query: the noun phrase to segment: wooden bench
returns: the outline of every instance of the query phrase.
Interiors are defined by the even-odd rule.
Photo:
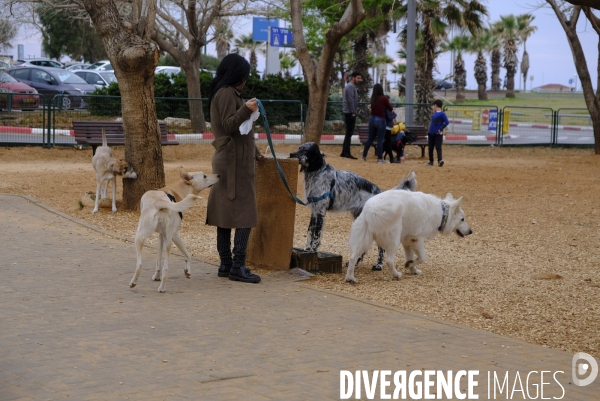
[[[104,128],[108,145],[125,145],[125,140],[122,122],[114,121],[92,121],[81,120],[72,122],[74,131],[75,140],[78,144],[91,146],[94,155],[97,147],[102,145],[102,128]],[[176,145],[180,144],[174,138],[170,139],[164,122],[159,122],[161,138],[161,143],[163,146],[168,145]]]
[[[414,125],[407,125],[406,130],[410,132],[416,136],[416,140],[408,143],[412,145],[419,146],[422,152],[420,157],[425,157],[425,149],[428,145],[427,128],[422,126]],[[360,143],[364,145],[367,140],[369,135],[368,124],[358,124],[357,126]]]

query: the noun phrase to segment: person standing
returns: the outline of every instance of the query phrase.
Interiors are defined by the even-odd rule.
[[[252,113],[258,109],[258,104],[255,98],[245,101],[241,98],[241,92],[250,74],[250,65],[241,55],[229,54],[223,58],[216,71],[216,75],[211,85],[209,103],[211,126],[215,139],[212,143],[215,153],[212,159],[213,173],[220,174],[220,179],[211,189],[208,200],[206,224],[217,227],[217,248],[221,261],[218,272],[218,277],[227,277],[231,280],[258,284],[262,279],[257,275],[252,273],[245,265],[246,251],[251,228],[257,226],[257,208],[255,182],[255,161],[265,159],[256,146],[252,130],[246,135],[241,134],[239,128],[244,121],[249,119]],[[235,228],[233,253],[231,247],[231,230]]]
[[[358,104],[358,94],[356,84],[362,82],[362,76],[359,72],[355,71],[351,74],[351,79],[345,87],[343,94],[343,108],[346,130],[341,156],[352,159],[358,159],[350,153],[351,138],[354,133]]]
[[[429,161],[428,166],[433,166],[433,158],[434,146],[437,153],[438,160],[438,164],[441,168],[444,164],[442,157],[443,131],[449,124],[449,121],[446,115],[442,110],[443,104],[441,100],[437,99],[433,103],[432,107],[434,112],[432,118],[428,131],[428,141]]]
[[[369,120],[369,137],[365,144],[363,152],[362,160],[365,161],[370,147],[375,138],[377,137],[377,151],[378,163],[389,163],[384,160],[382,155],[386,129],[386,109],[393,112],[393,108],[388,97],[384,95],[382,84],[375,84],[373,87],[372,94],[370,102],[371,106],[371,116]]]

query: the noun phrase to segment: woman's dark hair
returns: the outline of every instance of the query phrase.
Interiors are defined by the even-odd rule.
[[[373,86],[372,95],[370,101],[371,107],[374,107],[378,97],[384,95],[384,93],[382,85],[378,83]]]
[[[246,81],[250,74],[250,65],[245,58],[235,53],[231,53],[224,57],[217,68],[215,76],[210,86],[209,109],[210,111],[210,104],[213,97],[223,86],[231,86],[235,87],[240,85]]]

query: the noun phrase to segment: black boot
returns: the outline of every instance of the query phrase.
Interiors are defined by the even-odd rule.
[[[229,277],[232,266],[230,265],[225,265],[221,264],[219,267],[218,272],[218,277]]]
[[[245,265],[240,267],[232,267],[229,273],[229,280],[235,281],[239,281],[249,283],[259,283],[261,280],[260,276],[251,273],[251,272]]]

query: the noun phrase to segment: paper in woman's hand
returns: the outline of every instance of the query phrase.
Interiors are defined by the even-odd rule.
[[[257,120],[260,114],[258,110],[255,110],[251,115],[249,119],[245,121],[241,124],[239,129],[241,135],[246,135],[252,130],[253,122]]]

